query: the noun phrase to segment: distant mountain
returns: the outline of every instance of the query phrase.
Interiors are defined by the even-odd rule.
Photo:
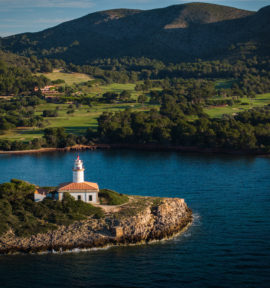
[[[78,19],[66,22],[52,28],[36,33],[27,33],[1,38],[1,48],[13,52],[28,56],[33,54],[42,57],[60,58],[73,63],[83,64],[98,58],[112,58],[126,56],[157,58],[163,60],[173,61],[192,60],[199,58],[208,59],[231,57],[240,53],[269,53],[270,41],[270,5],[256,12],[246,11],[224,6],[200,3],[192,3],[190,4],[176,5],[165,8],[144,11],[140,10],[120,9],[93,13]]]

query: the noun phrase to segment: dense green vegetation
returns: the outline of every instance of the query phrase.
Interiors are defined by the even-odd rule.
[[[4,132],[3,131],[11,129],[15,127],[42,127],[43,123],[43,119],[40,115],[35,115],[35,107],[43,102],[41,99],[34,95],[30,96],[20,97],[14,98],[9,101],[0,101],[0,131]]]
[[[93,80],[79,83],[75,83],[70,86],[63,81],[55,81],[59,94],[45,98],[39,91],[28,96],[21,95],[10,99],[0,101],[0,129],[2,133],[0,144],[0,150],[14,150],[35,149],[45,147],[56,147],[60,148],[77,144],[108,143],[157,143],[167,145],[177,145],[224,149],[267,152],[269,148],[268,137],[268,107],[263,105],[270,104],[267,94],[261,96],[256,94],[270,91],[270,59],[253,57],[248,59],[229,62],[223,61],[187,63],[166,65],[160,61],[143,58],[137,59],[101,60],[86,66],[65,65],[66,69],[71,69],[75,72],[81,72],[94,73]],[[35,128],[28,141],[14,141],[5,139],[15,127]],[[244,121],[242,115],[254,115],[258,116],[258,123]],[[133,74],[134,79],[115,79],[114,70],[117,76]],[[119,82],[132,81],[136,83],[118,84],[108,84],[114,80]],[[103,79],[99,78],[96,72],[108,75]],[[214,119],[219,112],[219,119]],[[97,71],[92,70],[96,66]]]
[[[27,236],[48,231],[57,227],[57,225],[68,225],[75,221],[86,219],[86,216],[103,217],[103,213],[101,209],[85,203],[81,201],[77,201],[67,193],[65,193],[63,201],[54,201],[50,199],[45,199],[44,201],[36,203],[33,199],[36,187],[33,185],[23,181],[14,179],[9,183],[0,184],[0,235],[6,232],[11,228],[17,236]]]
[[[117,113],[104,113],[99,119],[99,132],[102,142],[139,144],[154,143],[169,145],[193,146],[204,148],[215,148],[227,150],[255,151],[270,152],[270,105],[263,108],[254,108],[253,110],[240,113],[235,117],[231,117],[220,119],[210,119],[207,115],[195,110],[196,107],[183,107],[183,104],[176,102],[174,98],[167,98],[161,107],[160,112],[153,110],[147,113],[125,111]],[[191,122],[187,116],[191,113],[197,113],[198,119]]]
[[[128,202],[129,200],[128,196],[123,194],[120,194],[114,191],[107,189],[101,189],[99,193],[99,199],[101,204],[108,205],[120,205]]]
[[[17,95],[25,92],[29,94],[34,91],[34,87],[43,87],[49,82],[48,79],[43,76],[38,76],[32,75],[31,71],[25,68],[21,67],[14,66],[8,67],[4,62],[0,61],[0,95]]]

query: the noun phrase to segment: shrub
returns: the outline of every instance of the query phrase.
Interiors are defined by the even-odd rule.
[[[57,109],[53,110],[44,110],[43,113],[43,117],[58,117],[58,113]]]
[[[35,186],[20,180],[14,179],[9,183],[0,184],[0,235],[11,229],[19,236],[27,236],[48,231],[57,228],[57,225],[68,225],[76,221],[85,219],[90,216],[100,218],[104,216],[102,209],[81,201],[77,201],[66,192],[62,202],[49,199],[36,203],[33,198],[34,192],[36,188]],[[49,190],[53,190],[53,188],[48,187]]]
[[[112,205],[120,205],[128,202],[129,200],[128,196],[123,194],[120,194],[114,191],[107,189],[101,189],[99,193],[99,197],[101,204]]]

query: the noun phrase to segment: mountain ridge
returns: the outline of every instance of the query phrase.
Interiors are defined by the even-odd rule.
[[[264,45],[266,35],[270,30],[270,6],[265,7],[256,12],[248,11],[221,5],[200,3],[187,3],[149,10],[125,9],[115,9],[92,13],[77,19],[62,23],[54,27],[35,33],[24,33],[6,37],[1,39],[1,48],[13,52],[28,56],[35,55],[42,57],[61,58],[76,63],[83,64],[97,58],[114,58],[126,56],[158,58],[164,60],[180,61],[184,59],[193,60],[197,58],[209,58],[228,54],[228,48],[239,43],[255,42],[259,46]]]

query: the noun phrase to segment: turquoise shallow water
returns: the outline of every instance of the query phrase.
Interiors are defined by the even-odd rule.
[[[270,269],[270,158],[185,154],[169,152],[99,151],[89,151],[80,153],[86,167],[86,180],[97,181],[102,188],[110,188],[122,193],[143,195],[185,198],[187,203],[194,213],[194,223],[184,234],[165,242],[142,246],[122,247],[79,253],[61,254],[0,256],[0,287],[197,287],[269,287]],[[71,180],[72,175],[71,170],[75,153],[54,153],[50,154],[15,156],[0,155],[0,182],[8,181],[12,178],[23,179],[39,185],[54,185]]]

